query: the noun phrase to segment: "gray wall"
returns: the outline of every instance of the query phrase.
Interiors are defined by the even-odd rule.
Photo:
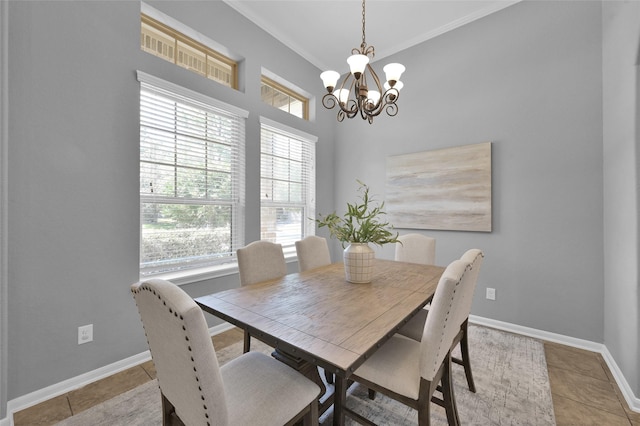
[[[638,264],[639,255],[638,222],[639,161],[640,125],[640,2],[603,2],[603,102],[604,202],[605,293],[604,298],[604,342],[618,364],[635,395],[640,395],[640,298]]]
[[[389,156],[488,141],[492,142],[493,200],[493,233],[421,231],[437,238],[436,262],[445,265],[472,247],[481,248],[486,255],[472,310],[476,315],[597,342],[603,341],[603,218],[601,26],[601,5],[597,2],[560,2],[522,2],[400,53],[378,64],[396,61],[407,66],[399,113],[394,119],[380,115],[371,126],[364,122],[344,123],[338,127],[336,143],[336,205],[339,209],[355,195],[356,178],[363,180],[382,198],[385,191],[385,158]],[[489,301],[484,298],[486,287],[497,288],[497,301]],[[391,258],[393,252],[385,247],[380,254]],[[376,34],[371,32],[368,37],[374,46]]]
[[[317,204],[332,206],[333,119],[322,113],[315,122],[306,122],[261,103],[259,92],[260,71],[263,66],[318,96],[322,91],[317,69],[235,12],[223,2],[159,2],[150,4],[246,58],[242,66],[243,91],[233,91],[139,50],[140,10],[139,2],[83,2],[9,2],[9,174],[8,367],[8,400],[145,351],[147,346],[129,286],[138,279],[139,231],[139,85],[134,72],[138,69],[251,111],[247,123],[247,241],[259,239],[259,118],[260,114],[318,136],[317,150],[318,164]],[[183,287],[194,296],[238,285],[237,274]],[[95,342],[77,346],[77,326],[93,323]]]

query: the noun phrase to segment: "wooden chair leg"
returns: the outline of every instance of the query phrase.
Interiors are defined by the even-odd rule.
[[[246,353],[250,351],[250,341],[251,337],[248,331],[245,330],[244,335],[244,341],[243,352]]]
[[[309,418],[308,423],[305,419],[305,426],[309,425],[310,426],[318,426],[319,422],[319,405],[317,400],[315,400],[311,405],[310,410],[307,417]]]
[[[463,333],[462,338],[460,342],[461,356],[466,378],[470,392],[476,393],[476,389],[472,373],[470,361],[468,339],[468,320],[462,324]]]
[[[446,413],[449,426],[457,426],[460,424],[455,399],[452,376],[450,355],[447,355],[444,362],[444,371],[441,379],[442,383],[442,394]]]
[[[175,409],[172,403],[162,394],[162,410],[163,426],[184,426],[184,424],[175,412]]]
[[[173,412],[174,408],[173,406],[163,394],[162,395],[162,412],[163,426],[167,426],[171,424],[171,415]]]
[[[437,382],[429,381],[422,379],[421,389],[417,408],[418,412],[418,426],[430,426],[431,408],[431,402],[433,395],[437,388]]]

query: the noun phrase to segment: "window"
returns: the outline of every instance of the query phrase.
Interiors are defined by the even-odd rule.
[[[318,138],[261,117],[261,239],[282,244],[285,252],[295,251],[295,241],[315,233],[315,222],[311,219],[315,217],[315,143]]]
[[[202,44],[166,25],[144,14],[141,14],[141,50],[150,53],[229,87],[237,89],[237,63],[231,59]]]
[[[140,101],[140,147],[141,275],[147,275],[213,265],[235,260],[235,250],[244,244],[244,149],[246,112],[231,106],[148,75],[138,71],[138,78],[141,82]]]
[[[308,120],[309,115],[308,110],[309,100],[305,97],[263,75],[261,81],[261,97],[262,101],[277,108],[303,119]]]

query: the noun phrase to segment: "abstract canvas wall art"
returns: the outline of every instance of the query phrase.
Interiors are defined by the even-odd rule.
[[[395,228],[469,231],[491,232],[492,228],[491,208],[492,204],[491,173],[491,142],[481,143],[388,157],[386,166],[387,180],[385,205],[389,221]]]

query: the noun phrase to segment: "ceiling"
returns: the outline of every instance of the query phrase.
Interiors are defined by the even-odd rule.
[[[360,0],[223,0],[229,5],[260,27],[278,39],[297,53],[322,70],[332,69],[342,73],[348,70],[346,59],[351,53],[351,48],[359,48],[362,41],[362,4]],[[369,0],[366,4],[366,43],[375,47],[375,60],[379,60],[516,3],[521,0]]]

